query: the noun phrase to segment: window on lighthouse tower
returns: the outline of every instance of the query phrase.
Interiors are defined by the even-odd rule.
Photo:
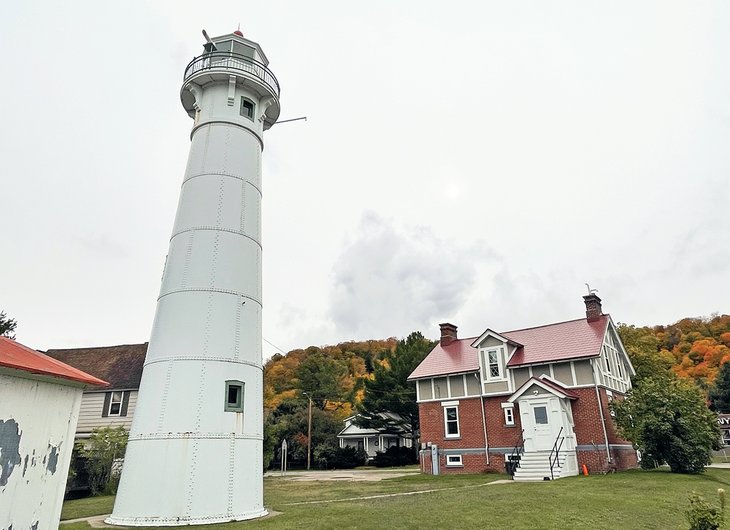
[[[241,98],[240,115],[245,117],[253,121],[254,117],[254,103],[249,99],[242,96]]]
[[[230,412],[243,412],[244,394],[244,383],[240,381],[226,381],[226,387],[225,391],[226,399],[225,411]]]

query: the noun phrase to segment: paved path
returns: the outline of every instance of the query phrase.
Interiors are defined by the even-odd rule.
[[[453,490],[478,488],[489,485],[498,484],[513,483],[513,480],[505,480],[503,479],[476,485],[472,485],[453,487],[397,493],[366,496],[324,500],[306,501],[291,503],[285,503],[284,506],[289,506],[319,504],[341,502],[359,501],[393,497],[406,496]]]
[[[263,477],[278,477],[294,481],[378,481],[391,478],[395,478],[412,475],[420,473],[420,469],[405,469],[397,471],[387,470],[345,470],[323,471],[289,471],[284,475],[277,471],[269,471]]]

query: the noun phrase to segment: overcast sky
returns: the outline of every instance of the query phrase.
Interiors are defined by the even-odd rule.
[[[477,335],[487,328],[506,330],[581,317],[586,281],[598,291],[614,320],[648,326],[730,309],[730,2],[561,2],[309,1],[211,2],[94,0],[83,2],[3,2],[0,8],[2,59],[0,150],[2,249],[0,256],[0,308],[18,321],[17,340],[37,349],[107,345],[148,341],[193,126],[178,100],[184,66],[202,50],[202,27],[215,37],[240,27],[247,37],[261,44],[281,85],[282,119],[307,115],[308,121],[277,126],[266,133],[263,170],[264,338],[264,353],[355,339],[402,337],[417,329],[436,339],[439,321],[457,324],[461,336]]]

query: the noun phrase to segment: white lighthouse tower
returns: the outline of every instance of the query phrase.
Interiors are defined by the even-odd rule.
[[[159,298],[119,488],[112,515],[106,521],[112,524],[135,526],[171,526],[210,523],[254,518],[267,514],[263,504],[262,450],[263,428],[261,329],[261,162],[264,131],[275,123],[280,113],[278,82],[267,66],[268,61],[260,46],[238,32],[208,40],[203,54],[192,61],[185,70],[181,96],[183,107],[194,120],[189,158],[182,186]]]

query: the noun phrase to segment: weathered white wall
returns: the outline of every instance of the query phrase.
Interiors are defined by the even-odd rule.
[[[77,435],[84,437],[88,436],[94,428],[123,426],[126,430],[130,429],[136,405],[138,392],[133,389],[130,393],[129,403],[126,416],[114,416],[102,417],[104,401],[106,392],[88,392],[84,393],[81,401],[77,431]]]
[[[0,529],[6,530],[12,525],[13,529],[56,530],[58,527],[82,393],[81,387],[15,376],[7,371],[0,374]]]

